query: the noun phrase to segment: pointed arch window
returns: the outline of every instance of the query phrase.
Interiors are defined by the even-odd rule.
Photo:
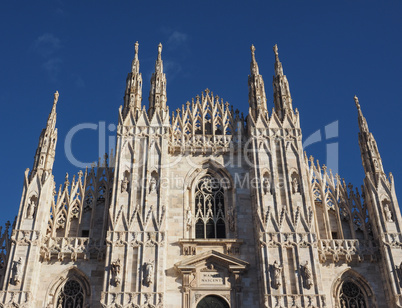
[[[224,191],[218,180],[210,175],[207,175],[199,180],[195,189],[195,237],[201,239],[226,238],[225,206]]]
[[[351,281],[345,281],[342,285],[339,297],[339,300],[341,308],[365,308],[369,307],[367,304],[367,299],[364,292],[361,289],[358,285]]]
[[[61,290],[58,297],[57,301],[56,308],[80,308],[84,307],[84,291],[80,283],[73,279],[69,279],[64,285]]]

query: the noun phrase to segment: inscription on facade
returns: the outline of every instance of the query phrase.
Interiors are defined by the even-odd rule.
[[[224,279],[221,275],[220,273],[212,272],[208,272],[206,273],[201,273],[200,282],[202,284],[217,284],[219,285],[224,284]]]

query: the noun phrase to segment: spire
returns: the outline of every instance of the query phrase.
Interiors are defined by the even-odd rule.
[[[58,100],[59,96],[59,92],[57,90],[54,94],[54,99],[52,109],[48,117],[47,126],[53,129],[55,128],[56,122],[56,115],[57,117],[56,111],[56,107]]]
[[[363,167],[366,175],[366,177],[370,177],[377,184],[377,174],[385,175],[383,168],[382,162],[374,136],[370,133],[367,122],[362,112],[359,102],[358,97],[354,95],[354,98],[358,113],[358,122],[360,131],[358,135]]]
[[[289,85],[288,81],[286,77],[283,73],[283,69],[282,64],[279,59],[278,48],[276,44],[273,49],[275,54],[275,76],[273,77],[274,99],[275,111],[280,119],[283,120],[286,114],[293,115],[292,101],[290,91]]]
[[[250,114],[256,119],[258,115],[261,111],[267,112],[266,97],[264,83],[262,76],[259,74],[259,70],[258,65],[255,58],[255,48],[252,44],[250,48],[251,52],[250,75],[248,76],[249,94],[249,100]]]
[[[155,71],[152,75],[151,80],[151,87],[149,97],[149,108],[148,112],[151,119],[155,111],[166,111],[166,103],[167,99],[166,94],[166,77],[163,71],[163,63],[161,54],[162,52],[162,45],[163,44],[159,43],[158,48],[158,54],[157,59],[155,65]]]
[[[279,59],[278,48],[276,43],[273,48],[275,55],[275,75],[278,76],[283,76],[283,69],[282,64]]]
[[[133,109],[137,111],[141,110],[142,92],[142,75],[139,71],[139,67],[138,50],[139,45],[137,41],[135,44],[135,53],[134,58],[132,62],[132,66],[131,71],[128,75],[126,81],[126,88],[124,100],[123,117],[124,119],[129,112],[129,111]]]
[[[363,132],[369,133],[369,131],[368,127],[367,122],[362,113],[359,102],[358,98],[355,94],[354,99],[358,112],[358,122],[360,131]]]
[[[52,109],[48,117],[46,128],[43,129],[40,136],[38,146],[36,151],[34,163],[30,178],[31,179],[37,174],[40,176],[44,175],[43,180],[47,178],[47,175],[51,173],[52,171],[54,161],[56,144],[57,142],[57,128],[55,128],[57,115],[56,110],[57,101],[58,103],[59,94],[57,90],[54,94],[54,99]]]

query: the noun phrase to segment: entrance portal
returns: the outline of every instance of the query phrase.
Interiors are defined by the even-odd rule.
[[[210,295],[209,295],[205,297],[198,303],[197,308],[230,308],[228,304],[225,300],[218,296]]]

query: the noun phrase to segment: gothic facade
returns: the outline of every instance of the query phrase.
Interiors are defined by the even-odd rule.
[[[41,133],[32,170],[26,169],[20,207],[14,224],[0,231],[0,307],[44,307],[48,308],[121,307],[153,308],[170,307],[196,308],[211,307],[402,307],[402,222],[392,175],[385,174],[377,145],[355,96],[360,131],[358,135],[365,177],[361,190],[354,188],[303,152],[299,113],[293,106],[289,86],[275,45],[274,108],[269,113],[264,85],[255,57],[255,48],[251,46],[251,62],[249,79],[249,114],[245,117],[207,89],[171,114],[167,104],[167,90],[160,45],[151,84],[148,110],[142,103],[142,76],[139,69],[138,48],[137,43],[131,71],[128,75],[123,107],[118,110],[119,119],[115,154],[71,178],[67,175],[64,183],[57,190],[52,172],[57,140],[56,117],[57,91],[45,129]]]

